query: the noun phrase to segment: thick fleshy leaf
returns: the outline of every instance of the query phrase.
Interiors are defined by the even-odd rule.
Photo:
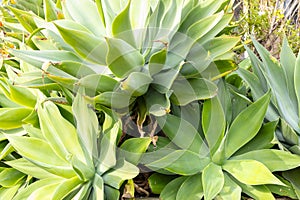
[[[77,95],[74,100],[72,107],[72,110],[74,114],[76,120],[76,124],[78,136],[84,149],[86,150],[86,156],[89,156],[91,160],[98,158],[97,144],[98,126],[98,120],[95,112],[90,108],[88,103],[84,97],[85,93],[82,89],[78,91]]]
[[[166,61],[167,55],[167,50],[168,49],[164,48],[163,49],[155,53],[150,57],[149,64],[149,72],[151,76],[161,71],[163,68]]]
[[[69,163],[68,163],[54,153],[50,145],[44,141],[43,140],[21,136],[6,135],[9,141],[19,154],[45,170],[49,171],[49,172],[60,176],[67,177],[71,177],[75,176],[75,174]]]
[[[43,0],[44,8],[45,19],[48,23],[49,22],[57,19],[57,14],[56,7],[54,2],[50,0]]]
[[[65,179],[59,178],[46,178],[48,179],[43,179],[35,182],[31,184],[27,187],[19,192],[14,198],[17,199],[50,199],[54,192],[56,187]]]
[[[260,128],[266,112],[267,110],[270,99],[270,93],[267,93],[257,101],[241,112],[233,122],[226,136],[225,143],[225,154],[226,158],[228,158],[244,145],[252,139],[256,135]],[[247,120],[247,123],[244,121]]]
[[[270,149],[263,149],[261,150],[251,151],[247,153],[237,156],[232,157],[231,159],[234,160],[255,160],[260,162],[266,166],[270,171],[284,171],[295,168],[300,166],[300,156],[298,155],[292,154],[288,152],[280,150]]]
[[[14,195],[15,196],[19,189],[19,188],[23,185],[19,184],[12,187],[8,188],[3,187],[1,188],[0,189],[0,194],[1,198],[6,199],[13,199]]]
[[[41,68],[44,63],[48,63],[49,62],[54,63],[58,63],[62,61],[70,60],[76,62],[81,62],[83,61],[79,58],[73,53],[68,51],[60,50],[26,50],[28,51],[22,50],[11,50],[11,53],[17,57],[32,65],[36,67]]]
[[[144,96],[145,101],[147,109],[147,111],[151,114],[155,116],[163,116],[170,112],[170,104],[169,95],[167,94],[162,94],[150,87],[146,94]]]
[[[278,109],[283,118],[297,131],[300,132],[300,129],[298,124],[299,120],[297,109],[297,105],[293,104],[289,95],[283,69],[279,64],[277,60],[273,57],[271,55],[264,47],[255,40],[253,42],[263,61],[264,70],[266,74],[268,81],[274,95],[275,95],[277,104],[278,104]],[[300,80],[295,77],[295,83],[296,95],[297,93],[297,80]],[[297,67],[296,65],[295,71],[296,73],[293,75],[297,74]]]
[[[6,164],[23,173],[34,177],[40,179],[50,178],[56,176],[54,174],[50,173],[42,168],[41,168],[36,165],[35,165],[24,158],[19,158],[21,159],[17,159],[5,162]]]
[[[175,81],[172,86],[173,93],[171,97],[172,102],[178,105],[184,106],[193,101],[200,100],[208,99],[213,97],[217,94],[217,89],[216,85],[212,82],[208,80],[200,78],[191,78],[193,79],[181,80]]]
[[[18,86],[13,85],[9,83],[10,98],[15,102],[21,105],[28,106],[26,107],[34,108],[34,107],[36,103],[36,97],[32,92],[32,91],[26,88]]]
[[[208,154],[208,150],[206,145],[197,131],[190,123],[180,118],[169,114],[163,117],[157,117],[157,120],[159,125],[163,131],[169,138],[171,141],[179,147],[183,149],[187,149],[196,153],[197,154],[199,154],[204,157]]]
[[[67,160],[71,158],[71,157],[75,158],[75,157],[83,162],[89,162],[85,157],[83,151],[79,142],[77,133],[75,128],[72,124],[62,117],[58,109],[53,102],[48,101],[44,103],[42,107],[41,104],[38,108],[38,114],[39,116],[41,129],[44,136],[47,140],[55,153],[61,157],[62,159]]]
[[[105,197],[108,199],[120,199],[120,194],[119,190],[111,187],[107,185],[104,185],[104,189]]]
[[[202,126],[204,134],[210,148],[210,152],[212,156],[216,150],[217,147],[219,146],[224,135],[226,123],[223,109],[218,97],[215,97],[211,99],[206,101],[205,102],[203,107],[202,116]]]
[[[145,138],[132,138],[125,140],[125,142],[121,145],[120,149],[120,153],[124,155],[126,160],[133,164],[137,165],[140,159],[146,151],[148,148],[152,140],[148,137],[143,137]]]
[[[134,47],[136,46],[134,37],[132,27],[131,28],[130,14],[131,0],[129,0],[126,7],[117,15],[112,23],[112,33],[115,38],[117,38],[121,39],[129,44]]]
[[[287,179],[292,185],[294,189],[298,199],[300,198],[300,169],[298,168],[295,169],[283,172],[283,177]]]
[[[104,199],[104,182],[101,176],[100,176],[96,173],[94,177],[93,186],[94,192],[93,190],[94,199]]]
[[[282,135],[284,139],[284,141],[290,145],[299,145],[300,141],[299,135],[295,132],[295,131],[284,119],[280,119],[281,123],[280,126],[281,124],[281,129]]]
[[[124,181],[136,177],[139,173],[139,168],[134,165],[130,163],[125,160],[121,161],[119,161],[115,168],[114,168],[107,172],[103,175],[103,179],[105,183],[115,188],[115,189],[119,189]]]
[[[152,82],[152,78],[148,75],[144,73],[140,72],[132,72],[121,84],[123,90],[129,93],[133,96],[140,96],[146,93],[148,89],[151,82]]]
[[[74,190],[82,183],[81,180],[80,181],[78,177],[74,177],[70,179],[67,179],[61,182],[56,188],[53,194],[52,198],[55,199],[64,199],[64,197],[65,197]]]
[[[146,164],[147,167],[152,167],[156,168],[165,169],[171,172],[178,174],[187,176],[188,175],[192,175],[200,172],[210,163],[209,158],[203,158],[199,157],[199,155],[193,152],[185,150],[177,150],[153,162]]]
[[[267,185],[267,188],[274,194],[280,195],[281,196],[288,197],[292,199],[297,199],[297,196],[295,191],[291,183],[285,179],[279,176],[277,177],[287,186],[271,185]]]
[[[106,40],[108,47],[108,53],[106,59],[107,64],[109,68],[114,74],[115,75],[120,78],[125,78],[130,73],[134,71],[140,71],[141,68],[144,64],[144,60],[143,56],[139,53],[139,51],[134,48],[124,41],[119,39],[113,38],[106,38]]]
[[[298,76],[297,76],[300,72],[300,54],[299,54],[296,60],[294,76],[294,80],[295,92],[297,97],[298,103],[298,117],[300,114],[300,105],[299,107],[300,103],[300,82]],[[293,126],[292,122],[287,118],[286,120]],[[300,132],[300,128],[296,129],[293,127],[294,129],[298,131],[298,133]],[[298,128],[299,126],[299,120],[298,122]]]
[[[7,168],[3,170],[2,170],[0,174],[0,185],[7,188],[9,187],[13,187],[13,186],[18,184],[25,176],[26,175],[17,170],[13,168]]]
[[[240,183],[237,184],[240,186],[241,186],[243,192],[249,196],[255,199],[262,199],[275,200],[275,199],[271,192],[267,187],[268,186],[262,185],[248,185]]]
[[[176,199],[177,193],[180,187],[188,177],[184,176],[180,177],[175,179],[165,186],[163,190],[160,195],[160,198],[164,200],[172,200]]]
[[[197,174],[187,178],[182,184],[179,189],[177,194],[176,199],[184,199],[188,198],[190,200],[197,200],[202,199],[203,195],[203,188],[201,180],[202,179],[201,174]]]
[[[226,200],[241,199],[241,195],[242,191],[241,187],[236,183],[225,173],[224,174],[224,181],[225,179],[224,185],[221,191],[217,197],[217,200],[219,196],[222,200]]]
[[[93,62],[104,65],[106,64],[105,60],[107,52],[106,48],[107,48],[104,38],[102,40],[95,36],[90,33],[86,32],[80,30],[72,29],[55,24],[61,35],[66,42],[74,48],[76,52],[86,59]]]
[[[12,129],[21,127],[23,124],[23,122],[22,122],[32,111],[32,109],[28,108],[21,107],[17,108],[0,108],[0,128],[3,129]]]
[[[204,194],[205,199],[210,200],[214,199],[217,195],[222,190],[224,183],[224,175],[220,166],[213,163],[210,163],[209,165],[204,168],[202,175],[202,182]]]
[[[16,17],[22,26],[30,33],[37,29],[37,25],[35,23],[34,18],[34,14],[33,14],[29,12],[12,7],[9,7],[9,8],[13,13]]]
[[[109,76],[101,74],[93,74],[84,77],[77,82],[76,84],[83,87],[87,90],[96,93],[100,93],[109,91],[113,91],[117,88],[119,84],[116,80]]]
[[[67,0],[65,1],[64,1],[67,11],[72,19],[86,27],[92,32],[93,32],[95,36],[99,37],[105,34],[105,29],[99,14],[96,5],[94,1],[90,0],[85,1],[77,0]],[[87,13],[81,11],[85,10],[88,11]]]
[[[149,187],[151,188],[151,192],[155,194],[160,194],[167,184],[173,180],[177,176],[163,175],[165,174],[153,173],[148,179]]]
[[[96,104],[100,104],[111,108],[119,109],[123,108],[127,108],[132,104],[135,99],[130,94],[123,92],[104,92],[99,95],[94,97],[93,99]]]
[[[219,13],[205,18],[204,18],[196,22],[188,28],[187,33],[187,35],[196,41],[198,40],[211,30],[217,24],[218,24],[224,15],[223,11]]]
[[[294,87],[295,81],[295,73],[296,61],[296,57],[293,52],[288,43],[288,39],[284,38],[280,55],[280,62],[283,68],[283,70],[285,73],[285,78],[286,76],[288,91],[292,102],[297,104],[296,98],[297,99],[295,91],[295,85]]]
[[[271,184],[284,185],[279,179],[274,176],[266,166],[259,162],[255,160],[227,160],[222,167],[222,168],[233,176],[238,180],[243,183],[249,185],[256,185]]]
[[[112,168],[116,165],[117,162],[116,157],[116,142],[119,130],[121,126],[121,124],[118,120],[118,122],[112,122],[112,127],[107,127],[110,129],[108,129],[103,125],[104,133],[102,134],[104,134],[101,141],[101,149],[98,162],[100,163],[97,167],[97,171],[102,174],[103,173]],[[109,119],[107,117],[106,121],[111,119]],[[106,123],[108,122],[103,122]]]

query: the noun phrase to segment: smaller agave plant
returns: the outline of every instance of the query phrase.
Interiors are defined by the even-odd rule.
[[[85,99],[80,94],[75,97],[72,109],[75,117],[76,127],[62,116],[57,106],[51,100],[39,100],[37,104],[37,110],[39,122],[39,127],[35,127],[31,125],[24,125],[22,129],[17,129],[12,132],[3,131],[3,135],[8,139],[10,145],[14,148],[19,156],[13,159],[4,162],[6,165],[11,166],[10,170],[14,170],[14,174],[10,171],[11,176],[22,178],[27,175],[29,177],[33,177],[37,180],[23,183],[18,191],[16,189],[12,199],[116,199],[120,198],[119,188],[125,180],[134,178],[139,172],[138,168],[121,157],[117,157],[116,152],[116,144],[120,135],[121,122],[113,118],[113,114],[109,110],[105,110],[105,119],[101,127],[101,132],[99,129],[99,123],[96,114]],[[82,90],[81,94],[85,94]]]
[[[163,180],[166,176],[155,174],[153,178],[150,177],[150,181],[155,191],[159,191],[161,199],[184,199],[188,196],[191,199],[220,199],[237,200],[241,199],[241,194],[244,193],[255,199],[275,199],[272,193],[283,194],[292,198],[298,198],[295,193],[291,185],[281,177],[274,174],[275,172],[293,169],[300,165],[300,156],[283,151],[274,149],[270,149],[274,140],[274,133],[276,128],[277,122],[271,122],[261,126],[268,107],[271,96],[268,92],[237,115],[231,124],[226,124],[226,118],[218,96],[204,102],[202,114],[202,133],[199,133],[192,124],[185,120],[174,115],[169,114],[163,117],[157,117],[158,122],[163,132],[171,141],[152,152],[147,153],[141,158],[140,162],[152,170],[155,170],[161,174],[172,175],[177,174],[184,175],[167,183]],[[159,185],[160,181],[165,184]],[[169,176],[168,180],[173,177]]]

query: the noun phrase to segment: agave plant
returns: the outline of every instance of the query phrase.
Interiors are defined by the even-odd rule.
[[[183,199],[188,196],[191,199],[201,199],[204,195],[204,199],[241,199],[242,192],[250,196],[255,199],[275,199],[272,193],[284,194],[293,198],[297,198],[290,184],[285,180],[280,177],[275,176],[273,173],[277,171],[284,171],[298,167],[300,164],[300,156],[279,150],[271,149],[277,122],[270,122],[261,127],[270,99],[270,92],[262,97],[241,112],[233,121],[231,125],[226,125],[225,115],[221,104],[217,96],[204,102],[202,116],[202,129],[204,136],[204,141],[199,133],[192,124],[176,116],[169,114],[163,117],[158,117],[158,122],[166,136],[172,141],[173,145],[165,146],[153,152],[147,153],[142,157],[141,162],[147,167],[166,175],[177,174],[183,175],[166,184],[164,188],[159,196],[163,199]],[[150,179],[152,183],[156,181],[159,185],[160,176],[154,175],[158,177]]]
[[[222,35],[222,30],[227,26],[233,15],[229,13],[232,1],[191,1],[148,1],[142,2],[133,0],[125,1],[116,0],[112,1],[81,1],[83,0],[57,2],[56,4],[49,0],[44,0],[44,7],[45,19],[32,13],[23,11],[13,7],[9,7],[22,25],[28,50],[10,50],[12,54],[36,68],[36,70],[24,73],[16,80],[16,84],[37,88],[51,89],[63,86],[63,96],[73,98],[69,91],[76,91],[77,86],[85,87],[87,93],[96,104],[110,107],[116,109],[121,113],[131,114],[136,112],[137,122],[141,135],[143,135],[142,127],[148,115],[162,116],[170,111],[171,104],[183,106],[193,101],[210,98],[216,95],[217,87],[212,81],[227,74],[236,67],[232,61],[233,55],[230,50],[239,42],[239,38]]]
[[[280,61],[278,61],[270,55],[270,53],[261,45],[257,41],[253,40],[253,42],[260,56],[261,60],[248,48],[247,49],[251,62],[253,71],[252,73],[247,70],[242,68],[238,70],[238,74],[243,78],[251,89],[251,93],[254,99],[256,99],[263,95],[267,90],[271,89],[273,96],[270,103],[266,117],[270,121],[280,119],[280,125],[276,132],[276,136],[280,143],[281,148],[292,152],[299,155],[300,153],[300,140],[299,133],[300,135],[299,116],[299,80],[297,76],[300,65],[300,56],[296,57],[288,44],[286,38],[283,43],[282,50],[280,56]],[[299,197],[299,193],[300,189],[298,185],[298,178],[295,174],[299,173],[299,168],[290,171],[284,172],[284,176],[291,182]]]
[[[26,125],[16,133],[10,133],[4,132],[4,136],[9,140],[9,142],[21,157],[5,162],[6,165],[11,166],[10,170],[16,170],[15,175],[11,173],[14,179],[22,178],[26,175],[39,179],[32,184],[23,184],[13,199],[73,199],[119,199],[119,189],[124,180],[133,178],[139,173],[139,169],[122,158],[116,156],[116,143],[120,135],[120,128],[121,124],[120,120],[115,121],[115,119],[106,114],[105,120],[102,126],[101,132],[99,132],[99,125],[97,117],[95,113],[80,93],[75,99],[72,107],[76,122],[76,128],[60,114],[59,110],[55,104],[48,100],[38,102],[38,106],[37,110],[39,119],[40,128],[36,128],[30,125]]]

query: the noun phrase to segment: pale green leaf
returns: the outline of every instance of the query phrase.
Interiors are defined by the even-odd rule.
[[[203,106],[202,117],[202,126],[204,134],[209,146],[211,155],[213,155],[216,150],[216,149],[220,144],[224,136],[225,128],[226,125],[225,116],[222,106],[218,97],[215,97],[211,99],[206,101],[205,102]]]
[[[144,64],[144,60],[143,56],[139,53],[139,51],[134,48],[130,45],[124,41],[119,39],[113,38],[106,38],[106,40],[108,47],[108,53],[106,59],[107,64],[109,68],[117,77],[124,78],[132,72],[135,71],[140,71],[141,68]]]
[[[298,155],[292,154],[289,152],[284,151],[280,150],[270,149],[264,149],[260,150],[256,150],[245,153],[241,155],[232,157],[231,159],[234,160],[255,160],[262,163],[263,164],[271,171],[284,171],[295,168],[299,166],[300,166],[300,156]]]
[[[254,103],[241,112],[233,122],[226,136],[225,143],[225,154],[226,158],[228,158],[244,145],[252,139],[258,132],[260,128],[266,112],[270,99],[270,93],[267,93],[262,97]]]
[[[203,158],[199,157],[199,155],[193,152],[186,150],[176,150],[171,153],[153,162],[146,164],[146,166],[151,168],[152,167],[154,168],[165,169],[173,173],[174,173],[187,176],[188,175],[192,175],[200,172],[208,165],[210,161],[209,158]]]
[[[0,174],[0,184],[2,187],[6,187],[6,188],[16,186],[25,176],[26,175],[17,170],[13,168],[7,168],[3,170],[2,170]]]
[[[95,199],[104,199],[104,182],[102,178],[102,177],[97,174],[96,173],[94,178],[93,185],[93,189],[94,189],[93,191]]]
[[[202,199],[203,195],[203,191],[201,179],[201,174],[197,174],[187,178],[182,184],[179,189],[176,196],[176,199],[184,199],[188,198],[190,200],[197,200]]]
[[[121,84],[122,89],[130,94],[130,95],[135,96],[140,96],[146,93],[148,89],[151,82],[152,82],[152,78],[148,75],[144,73],[140,72],[132,72]]]
[[[225,173],[224,172],[224,177],[225,183],[224,181],[224,186],[219,194],[216,199],[220,199],[218,197],[223,200],[237,200],[241,199],[241,195],[242,191],[241,187],[236,183]]]
[[[52,21],[57,19],[57,10],[54,2],[50,0],[43,0],[44,7],[45,19],[48,22]]]
[[[202,173],[202,182],[204,194],[205,199],[210,200],[214,199],[217,195],[222,190],[224,183],[224,175],[220,166],[213,163],[210,163],[209,165],[205,167]]]
[[[259,162],[255,160],[227,160],[222,167],[222,168],[233,176],[239,181],[245,184],[250,185],[258,185],[271,184],[284,185],[279,179],[274,176],[266,166]]]
[[[160,199],[165,200],[172,200],[176,199],[177,193],[180,187],[188,177],[184,176],[183,176],[175,179],[165,186],[163,190],[160,195]]]
[[[28,108],[21,107],[17,108],[0,108],[0,128],[3,129],[9,129],[20,128],[23,124],[23,119],[25,119],[32,111],[32,109]]]
[[[173,180],[176,176],[165,175],[163,174],[157,173],[153,173],[148,179],[149,186],[152,192],[152,193],[156,194],[160,194],[167,184]]]
[[[174,144],[183,149],[187,149],[201,155],[201,156],[205,156],[208,154],[208,150],[206,145],[197,131],[190,123],[180,118],[169,114],[163,117],[157,117],[157,120],[159,125],[163,131]]]
[[[118,161],[118,163],[115,168],[112,169],[103,175],[103,179],[105,183],[115,188],[115,189],[119,189],[124,181],[136,177],[139,173],[139,168],[138,168],[134,165],[130,163],[125,160],[121,161]]]

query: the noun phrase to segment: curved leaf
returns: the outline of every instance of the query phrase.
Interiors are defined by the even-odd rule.
[[[208,200],[211,200],[215,198],[219,192],[221,192],[222,189],[224,184],[224,175],[221,167],[213,163],[210,163],[209,165],[205,167],[202,173],[202,182],[204,194],[204,198]]]

